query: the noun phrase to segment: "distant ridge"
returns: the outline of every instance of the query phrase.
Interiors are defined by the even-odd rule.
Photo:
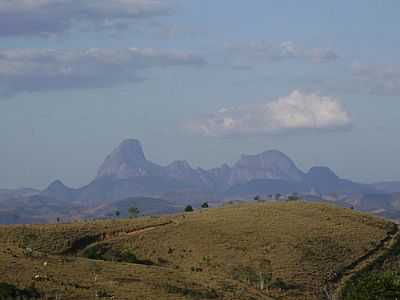
[[[132,197],[159,197],[178,202],[189,202],[197,201],[201,197],[218,200],[237,196],[246,197],[250,195],[261,193],[267,194],[296,192],[301,193],[313,192],[319,194],[338,192],[346,194],[375,191],[372,187],[339,178],[332,170],[326,167],[314,167],[307,173],[302,172],[287,155],[277,150],[270,150],[254,155],[241,155],[240,159],[232,166],[225,164],[219,167],[208,170],[200,168],[194,168],[185,160],[175,161],[166,166],[162,166],[148,160],[139,139],[128,139],[121,142],[106,158],[99,169],[96,178],[88,185],[77,190],[72,190],[68,188],[59,181],[54,182],[43,194],[57,199],[68,200],[84,205],[93,205],[100,202],[111,202]]]
[[[354,182],[339,178],[329,167],[313,167],[306,173],[299,169],[293,161],[284,153],[277,150],[270,150],[251,155],[241,155],[240,159],[231,166],[223,164],[219,167],[207,170],[200,168],[193,168],[186,160],[177,160],[163,167],[147,159],[140,141],[135,139],[128,139],[121,142],[105,159],[99,168],[94,180],[81,188],[75,189],[66,186],[59,180],[54,181],[44,190],[33,195],[28,193],[13,194],[14,198],[0,198],[0,211],[8,211],[18,215],[17,207],[30,207],[30,214],[34,216],[35,202],[45,206],[49,210],[39,210],[48,214],[42,218],[48,218],[49,213],[73,215],[87,210],[97,213],[104,212],[105,208],[119,207],[127,199],[141,199],[141,206],[146,199],[163,199],[178,207],[189,204],[196,206],[206,201],[221,202],[228,200],[252,199],[256,194],[266,198],[278,193],[285,195],[296,193],[302,194],[308,199],[321,199],[325,197],[337,201],[346,201],[349,197],[354,198],[343,205],[356,205],[356,208],[373,207],[370,197],[358,202],[353,199],[363,199],[363,195],[380,193],[374,186]],[[162,210],[171,211],[170,204],[160,206]],[[150,200],[154,203],[160,203],[154,200]],[[385,204],[385,208],[390,207]]]
[[[150,176],[161,176],[168,177],[205,188],[212,188],[216,185],[220,185],[231,186],[243,183],[256,179],[278,179],[292,181],[302,181],[305,174],[297,168],[293,161],[282,152],[275,150],[266,151],[257,155],[242,155],[240,159],[232,168],[225,164],[220,168],[216,168],[211,170],[195,169],[191,167],[187,161],[177,161],[173,162],[167,166],[163,167],[147,160],[140,142],[134,139],[129,139],[124,141],[109,155],[99,169],[97,178],[106,177],[111,177],[121,179],[125,179]]]
[[[386,182],[382,182],[373,184],[374,188],[382,192],[389,193],[400,193],[400,181],[390,181]]]

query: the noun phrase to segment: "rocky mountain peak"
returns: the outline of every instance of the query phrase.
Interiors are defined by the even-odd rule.
[[[66,186],[65,186],[61,180],[56,180],[50,184],[47,188],[46,191],[49,191],[53,192],[66,190],[70,189]]]
[[[97,177],[111,176],[118,178],[127,178],[143,176],[158,175],[160,167],[146,160],[144,152],[140,142],[134,139],[129,139],[123,141],[106,159],[99,169]]]
[[[257,179],[281,179],[291,181],[301,181],[304,176],[303,172],[298,169],[294,163],[288,156],[281,152],[276,150],[271,150],[255,155],[242,155],[239,161],[234,165],[230,181],[230,185],[241,183]]]
[[[62,201],[71,201],[73,200],[73,196],[74,190],[70,188],[63,184],[63,182],[59,180],[55,180],[57,181],[52,182],[45,190],[40,193],[41,196],[45,196]]]
[[[139,141],[135,139],[127,139],[120,143],[120,145],[113,151],[111,155],[114,159],[118,159],[122,161],[131,162],[145,161],[146,160],[144,152],[142,147],[140,141]]]

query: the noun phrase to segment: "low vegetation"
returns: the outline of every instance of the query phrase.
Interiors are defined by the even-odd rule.
[[[373,273],[368,274],[355,284],[350,287],[345,296],[343,300],[393,300],[400,299],[400,273],[396,272],[381,272],[377,273],[373,272]]]
[[[34,288],[24,289],[19,289],[14,285],[6,283],[0,283],[0,299],[4,299],[6,300],[11,299],[30,300],[35,299],[39,299],[40,295]]]
[[[186,206],[184,211],[187,212],[193,212],[194,210],[192,206],[190,205],[188,205]]]

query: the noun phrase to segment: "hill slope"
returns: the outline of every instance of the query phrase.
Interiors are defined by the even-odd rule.
[[[193,213],[140,219],[38,226],[0,226],[0,282],[12,283],[21,289],[34,286],[39,292],[45,292],[51,296],[62,295],[62,299],[90,299],[95,292],[118,299],[320,299],[322,286],[335,279],[336,274],[351,267],[354,263],[372,252],[379,252],[382,241],[389,238],[397,227],[389,222],[349,210],[325,205],[299,203],[265,203],[230,205],[221,208],[198,211]]]

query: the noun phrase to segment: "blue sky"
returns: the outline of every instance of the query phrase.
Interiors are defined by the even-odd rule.
[[[166,164],[176,159],[187,159],[192,166],[211,167],[225,162],[232,163],[243,153],[258,153],[268,149],[278,149],[288,154],[305,171],[313,165],[327,165],[341,176],[364,182],[400,179],[399,157],[400,63],[399,54],[400,46],[398,13],[400,5],[399,1],[309,1],[305,2],[255,0],[251,1],[179,0],[79,0],[11,0],[0,5],[0,187],[19,187],[26,186],[42,188],[55,179],[60,179],[70,186],[80,186],[92,179],[105,156],[124,138],[137,138],[142,141],[147,157],[161,164]]]

